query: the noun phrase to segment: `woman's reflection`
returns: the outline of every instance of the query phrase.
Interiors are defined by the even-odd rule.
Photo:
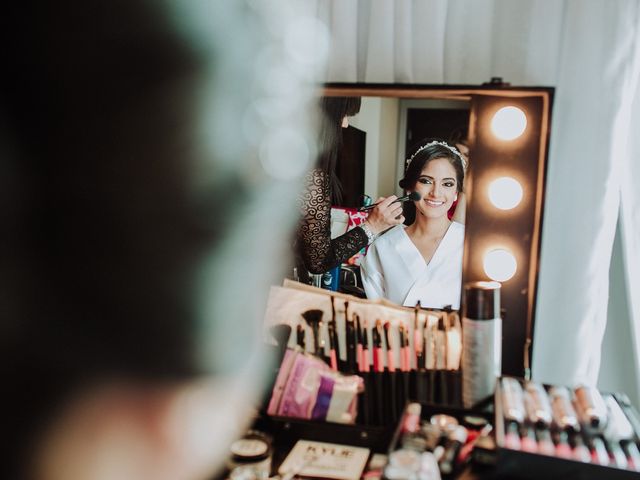
[[[347,260],[369,244],[377,234],[403,221],[402,212],[395,195],[377,199],[377,205],[370,213],[366,222],[336,238],[331,239],[330,218],[332,204],[340,204],[340,187],[336,172],[336,162],[338,151],[342,144],[342,129],[348,126],[348,118],[359,112],[361,104],[361,97],[321,97],[320,102],[320,110],[323,115],[318,143],[319,153],[316,165],[306,177],[304,190],[300,200],[301,218],[296,238],[297,274],[303,282],[309,283],[306,272],[316,274],[323,273],[339,265]]]
[[[404,178],[399,182],[402,189],[419,192],[421,200],[405,203],[405,215],[408,226],[400,225],[393,228],[376,240],[369,249],[362,265],[362,275],[367,298],[383,297],[395,303],[407,306],[414,306],[419,302],[424,308],[442,308],[449,306],[459,310],[464,239],[464,225],[449,219],[447,212],[464,188],[465,160],[456,148],[443,141],[431,141],[420,146],[407,161]]]

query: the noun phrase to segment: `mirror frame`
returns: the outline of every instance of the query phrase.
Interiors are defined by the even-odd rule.
[[[541,86],[511,86],[496,78],[488,83],[477,85],[387,84],[367,83],[325,83],[320,95],[333,96],[389,97],[404,99],[443,99],[466,100],[471,101],[469,130],[470,166],[465,179],[465,193],[467,197],[464,257],[461,289],[468,281],[491,280],[483,270],[481,254],[490,238],[495,240],[496,232],[505,232],[503,241],[518,248],[518,281],[502,281],[501,294],[502,306],[506,309],[503,316],[502,374],[530,378],[531,351],[535,320],[535,309],[545,190],[545,183],[554,88]],[[486,206],[490,203],[484,198],[489,174],[494,178],[504,164],[501,159],[515,159],[522,160],[521,165],[528,169],[518,177],[525,180],[529,195],[517,214],[504,214]],[[521,103],[526,111],[535,113],[532,131],[524,141],[513,141],[513,148],[497,140],[491,140],[487,134],[489,108],[480,109],[473,106],[476,101],[481,105]],[[512,169],[518,162],[511,162]]]

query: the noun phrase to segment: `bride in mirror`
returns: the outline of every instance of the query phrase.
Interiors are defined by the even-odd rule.
[[[444,308],[448,306],[459,310],[464,240],[464,225],[448,218],[448,212],[463,190],[466,161],[456,148],[443,141],[434,140],[423,144],[408,158],[404,177],[400,182],[400,187],[420,194],[421,200],[405,203],[406,225],[395,226],[380,237],[370,246],[361,268],[364,287],[367,297],[371,299],[383,297],[397,304],[413,307],[419,303],[424,308]]]

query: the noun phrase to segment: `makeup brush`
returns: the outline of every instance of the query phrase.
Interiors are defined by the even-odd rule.
[[[391,326],[390,322],[386,321],[384,325],[384,334],[385,346],[387,354],[387,364],[389,372],[395,372],[394,357],[393,352],[390,340],[389,333]]]
[[[399,197],[392,203],[410,201],[418,201],[422,199],[421,195],[417,192],[414,191],[404,196]],[[360,207],[358,211],[362,212],[365,211],[369,211],[376,207],[379,204],[377,203],[371,205]]]
[[[296,330],[296,337],[297,345],[302,349],[300,350],[305,351],[305,332],[304,327],[300,324],[298,324]]]
[[[313,332],[313,338],[314,352],[317,356],[319,353],[319,343],[320,327],[322,320],[323,314],[322,310],[313,309],[305,311],[301,314],[307,323],[311,328]]]
[[[364,372],[369,372],[370,370],[368,342],[368,323],[366,319],[364,319],[363,323],[362,346],[363,351],[362,356],[362,365],[361,370]]]
[[[373,367],[375,372],[382,372],[384,368],[384,364],[382,356],[381,333],[380,331],[382,327],[380,320],[376,320],[375,325],[372,329]]]

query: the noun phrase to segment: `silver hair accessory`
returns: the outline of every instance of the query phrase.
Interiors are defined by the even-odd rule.
[[[419,147],[407,160],[405,170],[409,166],[414,157],[418,155],[421,151],[431,146],[438,145],[442,146],[446,148],[451,151],[454,155],[458,156],[462,162],[463,168],[466,172],[467,167],[467,163],[465,159],[459,151],[454,147],[450,145],[445,142],[439,141],[431,141],[424,145]]]

